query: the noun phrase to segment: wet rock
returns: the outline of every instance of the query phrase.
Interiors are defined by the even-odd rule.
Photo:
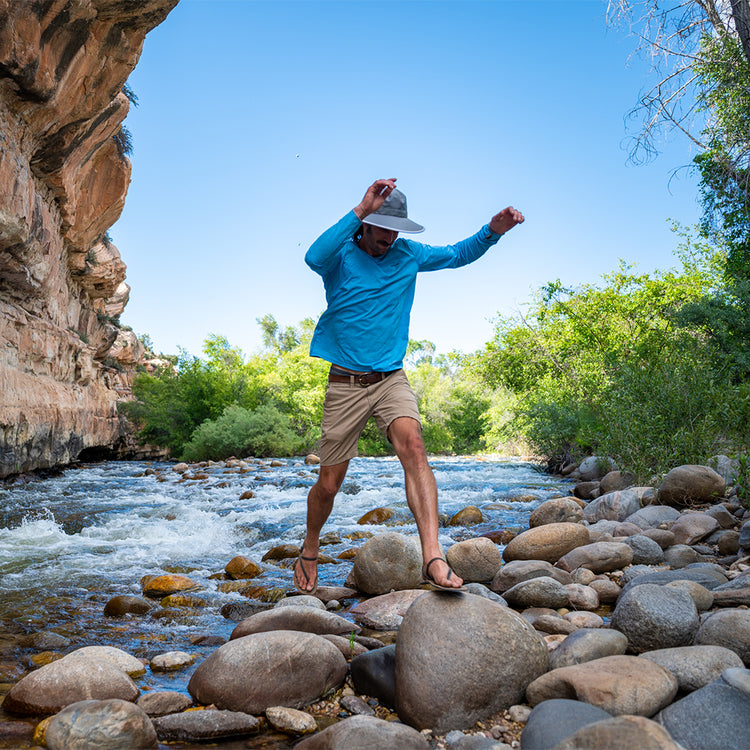
[[[540,560],[514,560],[503,566],[493,578],[490,588],[493,592],[501,593],[523,581],[542,576],[551,577],[563,584],[567,584],[573,582],[570,574],[555,567],[551,563]]]
[[[745,666],[750,666],[750,610],[744,609],[724,609],[711,614],[705,618],[695,638],[695,645],[711,645],[722,646],[735,652],[743,662]]]
[[[316,465],[320,463],[320,459],[317,455],[313,454],[308,454],[305,458],[304,463],[307,465]]]
[[[583,509],[574,499],[567,497],[560,497],[551,499],[543,503],[530,513],[529,520],[529,527],[533,528],[547,524],[554,523],[581,523],[584,519]]]
[[[465,583],[491,581],[501,567],[503,561],[501,552],[492,541],[484,537],[477,537],[456,543],[449,547],[446,553],[446,560],[458,576],[463,579]]]
[[[467,506],[459,511],[450,518],[448,522],[449,526],[471,526],[481,523],[484,519],[480,509],[474,506]]]
[[[633,558],[633,551],[627,544],[616,542],[594,542],[594,543],[579,547],[568,553],[557,561],[556,566],[569,572],[579,567],[584,567],[596,573],[601,573],[623,568],[631,563]]]
[[[71,641],[67,638],[52,631],[41,631],[22,638],[20,642],[23,646],[31,647],[40,651],[58,651],[66,648],[70,645]]]
[[[225,571],[228,577],[235,580],[240,579],[251,579],[260,575],[262,570],[258,564],[246,556],[238,555],[231,559],[225,567]]]
[[[366,627],[376,630],[396,630],[400,627],[403,617],[408,609],[415,600],[426,593],[423,589],[409,589],[411,590],[396,591],[369,599],[363,601],[350,610],[350,614],[354,617],[355,621]]]
[[[719,678],[727,668],[743,667],[742,659],[734,652],[721,646],[697,645],[691,646],[663,649],[645,652],[641,654],[641,658],[648,659],[660,665],[672,673],[677,679],[680,692],[690,692],[699,689]]]
[[[553,563],[575,548],[588,544],[589,540],[589,535],[586,527],[577,523],[551,523],[526,530],[510,541],[503,552],[503,559],[508,562],[516,560],[540,560]]]
[[[439,732],[468,727],[480,720],[521,701],[526,685],[548,668],[547,647],[533,629],[513,611],[471,594],[457,595],[429,593],[416,600],[407,612],[397,636],[396,664],[397,710],[402,720],[418,728],[430,728]]]
[[[178,473],[183,474],[190,470],[189,464],[182,462],[176,464],[172,467],[172,471]]]
[[[643,529],[658,528],[663,525],[669,527],[680,517],[680,511],[668,505],[648,505],[636,511],[625,519],[628,522],[633,523]]]
[[[148,716],[141,708],[125,700],[109,699],[107,700],[84,700],[69,705],[51,718],[45,732],[46,745],[51,750],[138,750],[157,747],[157,735]]]
[[[402,724],[367,716],[352,716],[329,727],[317,734],[303,740],[295,746],[295,750],[371,750],[375,748],[391,748],[399,750],[430,750],[430,744],[418,731]]]
[[[553,747],[552,750],[579,750],[583,748],[594,748],[604,750],[660,750],[684,750],[674,742],[666,730],[656,722],[640,716],[619,716],[586,725]]]
[[[577,665],[555,669],[537,678],[527,688],[527,699],[532,707],[548,699],[573,696],[577,699],[599,707],[613,715],[632,714],[650,717],[669,704],[675,696],[678,686],[676,678],[668,671],[656,664],[634,656],[616,655],[597,659]]]
[[[150,661],[150,667],[153,672],[169,672],[178,670],[184,668],[193,664],[195,660],[195,655],[180,651],[172,651],[155,656]]]
[[[422,557],[418,539],[393,532],[389,532],[369,538],[361,547],[355,559],[351,577],[359,590],[369,594],[384,594],[392,590],[413,589],[418,588],[422,581]]]
[[[568,636],[550,655],[550,669],[556,669],[583,663],[608,656],[625,654],[627,647],[627,637],[618,631],[611,629],[587,629],[578,630]]]
[[[261,559],[262,563],[270,560],[281,560],[295,558],[300,554],[300,550],[298,546],[290,544],[286,544],[282,545],[277,545],[266,552]]]
[[[105,661],[124,672],[131,677],[136,677],[145,674],[146,670],[145,666],[137,659],[121,649],[109,646],[87,646],[75,650],[64,657],[68,664],[75,662],[77,660],[83,660],[87,662],[93,659]]]
[[[395,709],[395,661],[396,645],[392,644],[353,658],[350,664],[350,672],[355,690],[359,693],[376,698],[382,704],[390,709]]]
[[[215,705],[219,708],[258,715],[270,706],[282,706],[300,708],[319,698],[326,692],[342,685],[347,671],[346,659],[336,647],[318,635],[289,631],[274,631],[257,633],[233,640],[219,648],[197,667],[188,684],[188,692],[198,703]],[[246,678],[249,674],[254,675],[251,682]]]
[[[311,714],[302,711],[281,706],[266,708],[266,717],[270,725],[276,730],[286,734],[297,735],[311,734],[317,731],[317,723]]]
[[[193,705],[191,699],[185,694],[174,691],[153,691],[142,694],[138,699],[136,703],[147,715],[154,718],[174,713],[178,713],[184,711]]]
[[[524,750],[548,750],[581,728],[593,723],[611,718],[610,714],[600,708],[581,701],[565,699],[551,699],[538,704],[531,712],[521,736],[521,745]]]
[[[660,545],[652,539],[642,534],[638,533],[625,539],[624,543],[631,547],[633,551],[633,559],[632,564],[656,565],[661,564],[664,560],[664,553]]]
[[[549,577],[537,577],[517,584],[510,589],[504,592],[503,598],[507,601],[510,606],[518,608],[537,607],[548,607],[553,609],[568,606],[569,602],[569,594],[564,585]]]
[[[190,578],[181,575],[169,574],[170,575],[148,576],[143,580],[143,594],[153,598],[162,598],[171,594],[192,590],[199,588],[199,584]]]
[[[717,472],[707,466],[695,465],[685,465],[675,468],[668,472],[661,484],[658,491],[659,501],[668,505],[683,506],[709,502],[723,496],[726,488],[726,482]]]
[[[124,595],[114,597],[107,602],[104,609],[104,616],[122,616],[126,614],[135,614],[140,615],[145,614],[154,606],[140,597]]]
[[[367,525],[371,524],[376,525],[381,524],[392,518],[394,513],[392,509],[385,507],[379,507],[381,508],[376,508],[364,514],[357,522],[359,525]]]
[[[227,710],[198,710],[164,716],[153,719],[153,725],[159,740],[163,742],[202,742],[244,737],[254,734],[258,731],[260,724],[259,720],[247,713]]]
[[[624,591],[619,598],[611,619],[611,626],[627,636],[630,651],[638,654],[659,649],[690,645],[699,629],[700,623],[696,606],[691,596],[685,591],[652,584],[644,584]]]
[[[750,734],[750,669],[731,668],[722,673],[720,678],[697,690],[664,709],[656,718],[685,750],[722,750],[747,747]]]
[[[640,509],[640,498],[636,493],[630,490],[622,490],[604,494],[589,503],[584,510],[585,520],[591,523],[601,520],[608,520],[623,521]]]
[[[305,606],[284,606],[255,614],[243,620],[235,627],[230,636],[231,641],[252,634],[271,631],[296,631],[321,635],[326,634],[348,634],[352,632],[359,633],[361,629],[350,621],[334,613]]]
[[[134,702],[140,693],[132,679],[120,669],[105,660],[93,658],[70,659],[65,657],[28,674],[12,687],[3,704],[3,709],[13,714],[30,715],[44,715],[56,713],[68,705],[87,699],[105,700],[115,698]]]
[[[683,514],[676,520],[671,529],[675,536],[675,543],[689,545],[695,544],[719,528],[719,524],[716,518],[704,513],[696,513],[691,512]]]

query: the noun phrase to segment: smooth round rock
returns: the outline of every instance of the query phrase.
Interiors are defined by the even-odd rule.
[[[548,750],[558,743],[572,734],[579,729],[595,722],[611,718],[611,715],[602,709],[581,701],[566,699],[551,699],[543,702],[534,707],[531,712],[521,735],[521,745],[524,750]]]
[[[624,654],[627,648],[627,639],[625,635],[616,630],[608,629],[579,629],[567,637],[550,655],[550,668],[555,669],[583,663],[608,656]]]
[[[664,561],[664,552],[661,547],[656,541],[641,533],[637,533],[624,539],[624,543],[631,547],[633,551],[633,557],[632,564],[659,565]]]
[[[321,732],[305,739],[295,745],[295,750],[373,750],[377,748],[392,748],[396,750],[430,750],[430,744],[419,732],[412,728],[399,723],[386,721],[375,717],[365,716],[352,716],[329,726]]]
[[[502,554],[496,545],[489,539],[485,537],[478,537],[458,542],[449,547],[446,552],[446,560],[453,569],[456,575],[463,579],[465,583],[491,581],[500,569],[503,563]]]
[[[515,560],[506,564],[497,572],[490,585],[490,589],[494,592],[502,593],[520,582],[543,576],[551,577],[563,584],[567,584],[573,582],[572,576],[568,573],[557,568],[547,561],[535,560]]]
[[[247,713],[224,710],[200,710],[173,714],[153,719],[153,724],[159,740],[163,742],[185,742],[192,743],[224,740],[243,737],[254,734],[258,731],[260,723],[257,718]]]
[[[147,715],[154,718],[174,713],[178,713],[184,711],[193,705],[191,699],[184,694],[174,691],[150,691],[140,696],[136,703]]]
[[[307,606],[289,605],[257,613],[239,622],[230,635],[230,640],[257,633],[273,631],[297,631],[318,634],[348,634],[352,632],[359,633],[361,629],[350,621],[334,613]]]
[[[662,750],[685,750],[674,742],[667,731],[656,722],[641,716],[619,716],[591,724],[583,727],[553,747],[552,750],[578,750],[592,748],[604,750]]]
[[[372,595],[388,593],[392,590],[411,589],[419,588],[422,581],[422,557],[418,539],[393,532],[375,535],[366,541],[359,550],[355,558],[351,576],[358,589]]]
[[[731,650],[738,655],[746,667],[750,667],[750,610],[744,609],[728,609],[718,611],[705,618],[695,638],[695,645],[713,645],[722,646]]]
[[[143,593],[147,596],[160,599],[172,594],[199,588],[199,584],[190,578],[181,575],[169,574],[170,575],[151,576],[147,576],[143,584]]]
[[[235,580],[251,579],[260,575],[262,571],[261,567],[256,562],[245,556],[239,555],[232,558],[225,567],[225,571],[228,577]]]
[[[658,490],[659,501],[665,504],[680,506],[709,502],[717,498],[723,497],[726,487],[724,479],[715,471],[708,466],[696,465],[684,465],[671,469],[664,478]]]
[[[306,712],[281,706],[267,708],[265,714],[268,721],[276,730],[286,734],[301,735],[314,733],[317,729],[317,724],[313,716]]]
[[[632,563],[633,550],[625,543],[600,541],[578,547],[562,557],[557,561],[556,566],[570,572],[580,567],[584,567],[596,573],[601,573],[620,569]]]
[[[640,497],[633,490],[620,490],[601,495],[589,503],[584,509],[584,516],[587,522],[592,523],[601,520],[623,521],[641,508]]]
[[[570,601],[568,592],[565,586],[552,578],[548,577],[539,577],[521,582],[504,592],[503,597],[510,606],[518,608],[539,607],[546,607],[554,609],[568,606]]]
[[[123,595],[112,597],[106,604],[104,610],[104,616],[117,617],[127,614],[134,614],[139,615],[146,614],[154,605],[145,600],[140,597]]]
[[[560,497],[548,500],[537,507],[529,516],[529,527],[532,528],[552,523],[581,523],[584,519],[583,509],[573,498],[567,497]]]
[[[505,548],[503,552],[503,559],[509,562],[515,560],[541,560],[554,563],[570,551],[589,543],[589,535],[586,527],[578,523],[551,523],[526,530],[512,539]]]
[[[720,677],[727,668],[743,667],[742,661],[736,653],[726,648],[719,646],[696,645],[651,651],[641,654],[641,658],[648,659],[660,665],[671,672],[677,678],[680,691],[687,693],[701,688]]]

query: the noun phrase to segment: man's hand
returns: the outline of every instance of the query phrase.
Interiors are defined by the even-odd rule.
[[[505,233],[517,225],[524,222],[524,216],[518,211],[512,207],[507,207],[494,216],[490,221],[489,226],[490,230],[495,233],[501,235]]]
[[[380,179],[375,181],[367,190],[360,204],[353,209],[358,218],[362,220],[368,215],[377,211],[383,204],[385,200],[395,188],[396,177],[390,179]]]

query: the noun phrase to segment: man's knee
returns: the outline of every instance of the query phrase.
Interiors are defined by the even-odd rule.
[[[315,485],[314,486],[316,492],[321,498],[331,502],[339,490],[344,478],[346,471],[346,467],[341,465],[336,465],[330,467],[322,466]]]
[[[411,418],[404,417],[393,421],[389,431],[389,436],[399,457],[419,458],[426,457],[426,452],[422,435],[421,426],[419,422]]]

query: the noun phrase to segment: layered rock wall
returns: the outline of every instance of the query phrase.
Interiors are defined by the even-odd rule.
[[[0,476],[71,462],[87,449],[122,448],[128,440],[128,427],[118,415],[115,402],[126,393],[133,351],[139,346],[132,333],[123,332],[116,323],[128,300],[125,266],[116,247],[105,236],[122,211],[130,177],[130,164],[116,141],[130,103],[122,88],[139,58],[146,33],[165,19],[179,0],[0,0]],[[127,352],[125,363],[114,358],[119,352]]]

